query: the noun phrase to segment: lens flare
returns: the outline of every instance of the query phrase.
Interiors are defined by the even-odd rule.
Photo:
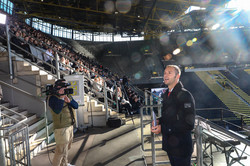
[[[182,57],[180,61],[182,61],[180,63],[184,65],[191,65],[193,62],[191,58],[192,57],[188,57],[184,56],[185,57]]]
[[[183,26],[188,26],[192,24],[192,20],[191,16],[187,16],[181,21],[183,22],[181,22]]]
[[[155,66],[154,59],[152,58],[147,58],[144,63],[145,63],[145,65],[149,70],[153,70],[154,66]]]
[[[129,12],[131,8],[132,2],[131,4],[131,0],[117,0],[116,3],[116,8],[119,12],[124,14]]]
[[[104,4],[104,8],[106,12],[110,13],[114,12],[115,8],[114,2],[112,1],[106,1]]]
[[[207,5],[212,1],[210,0],[201,0],[201,4],[203,5]]]
[[[169,53],[164,56],[163,57],[164,60],[167,61],[171,60],[172,58],[172,54]]]
[[[193,38],[192,41],[193,43],[197,41],[197,38]]]
[[[163,15],[160,17],[160,21],[164,26],[172,28],[173,27],[176,25],[176,21],[167,15]]]
[[[138,5],[140,1],[141,0],[132,0],[132,5]]]
[[[192,40],[188,40],[186,44],[187,46],[191,47],[193,45],[193,41]]]
[[[140,80],[142,76],[142,72],[140,71],[136,73],[135,72],[134,78],[138,80],[139,78]]]
[[[180,53],[182,51],[180,50],[182,49],[178,48],[173,51],[173,55],[176,55]]]
[[[160,41],[161,45],[164,45],[165,46],[169,44],[169,35],[167,33],[163,33],[161,34],[160,35]]]
[[[179,46],[186,43],[187,40],[186,37],[182,36],[178,36],[176,40],[176,44]]]
[[[136,63],[141,61],[141,54],[137,52],[133,52],[135,53],[132,53],[131,58],[132,61]]]

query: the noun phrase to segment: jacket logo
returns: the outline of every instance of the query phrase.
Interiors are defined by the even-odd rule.
[[[191,103],[184,103],[184,108],[191,108]]]

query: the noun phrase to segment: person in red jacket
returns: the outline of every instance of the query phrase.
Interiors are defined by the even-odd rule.
[[[168,86],[168,90],[163,94],[162,116],[157,121],[157,126],[152,126],[151,131],[156,134],[162,133],[162,149],[166,151],[168,155],[170,162],[172,166],[191,166],[191,157],[193,150],[192,140],[191,133],[194,127],[195,117],[195,104],[194,99],[191,93],[185,89],[182,84],[179,80],[181,73],[180,68],[175,65],[168,65],[164,72],[164,83]]]

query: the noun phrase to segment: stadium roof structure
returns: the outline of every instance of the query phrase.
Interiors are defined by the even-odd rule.
[[[127,35],[152,35],[161,33],[163,31],[170,31],[174,29],[193,28],[199,28],[204,26],[202,20],[212,12],[215,8],[224,7],[228,0],[12,0],[15,6],[14,10],[18,17],[24,18],[30,18],[35,17],[54,24],[77,30],[92,32],[123,33],[127,33]],[[185,15],[186,11],[192,6],[199,7],[207,10],[196,10],[196,12],[191,12]],[[192,15],[192,20],[187,20],[183,21],[186,15]]]

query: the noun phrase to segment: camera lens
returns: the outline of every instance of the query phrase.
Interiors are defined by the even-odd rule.
[[[74,92],[72,88],[68,88],[64,90],[64,94],[73,94]]]

